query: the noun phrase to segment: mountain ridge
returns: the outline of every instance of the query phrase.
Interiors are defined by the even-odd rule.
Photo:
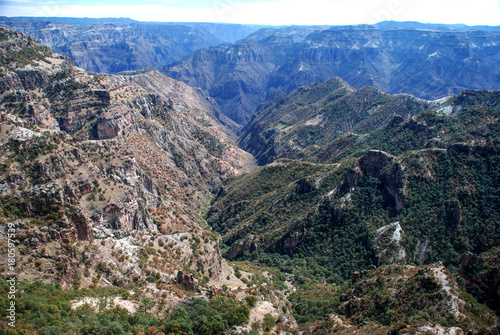
[[[423,100],[407,94],[389,95],[375,88],[366,86],[356,90],[341,79],[337,77],[323,83],[306,86],[293,91],[288,94],[274,98],[262,105],[242,131],[239,140],[240,146],[254,155],[261,166],[279,158],[302,158],[304,152],[315,147],[324,145],[347,133],[353,132],[366,133],[387,124],[396,114],[403,115],[404,120],[426,110],[440,106],[440,102]]]

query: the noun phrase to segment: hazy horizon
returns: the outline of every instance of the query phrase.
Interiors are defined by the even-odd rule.
[[[77,0],[73,1],[59,0],[10,0],[0,2],[0,15],[10,17],[63,17],[86,18],[127,18],[144,22],[205,22],[283,26],[284,25],[348,25],[373,24],[383,21],[391,21],[404,22],[411,21],[436,24],[464,24],[470,26],[479,25],[500,26],[500,2],[495,0],[437,0],[379,0],[373,1],[357,0],[353,1],[337,0],[310,0],[306,2],[295,0],[213,0],[209,1],[195,0],[150,0],[139,3],[132,0],[119,1],[115,0],[91,1]]]
[[[189,24],[195,23],[202,24],[216,24],[239,25],[247,25],[281,27],[306,26],[351,26],[374,25],[386,22],[403,23],[413,23],[425,25],[462,26],[472,27],[476,26],[493,27],[500,27],[500,24],[496,25],[479,24],[471,25],[460,23],[423,22],[417,21],[405,21],[387,20],[371,23],[347,24],[266,24],[244,23],[219,22],[213,21],[152,21],[138,20],[127,17],[86,17],[64,16],[3,16],[0,17],[5,17],[11,19],[69,19],[95,20],[116,19],[131,20],[136,22],[161,24],[162,23],[171,24],[182,23]]]

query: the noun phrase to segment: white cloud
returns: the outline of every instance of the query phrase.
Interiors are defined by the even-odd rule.
[[[345,24],[352,23],[353,15],[345,15],[352,10],[350,4],[339,4],[333,5],[331,1],[323,0],[310,0],[306,1],[300,0],[282,0],[273,3],[239,4],[230,9],[221,12],[222,21],[280,25],[291,24],[303,25],[301,24]]]
[[[445,23],[449,24],[458,23],[463,23],[471,25],[478,25],[482,24],[491,25],[500,25],[500,3],[496,0],[474,0],[476,1],[464,0],[390,0],[386,1],[377,1],[378,7],[373,8],[372,15],[376,21],[386,20],[405,21],[417,21],[427,23]]]
[[[273,3],[236,4],[231,7],[219,11],[222,17],[222,21],[281,25],[286,24],[361,24],[366,23],[371,24],[385,20],[404,21],[417,21],[435,23],[456,23],[500,25],[500,8],[497,0],[375,0],[369,1],[361,0],[349,1],[327,0],[280,0]]]
[[[2,15],[11,16],[58,16],[81,17],[129,17],[137,20],[148,21],[188,21],[244,23],[283,25],[292,24],[326,24],[331,25],[373,23],[384,20],[429,22],[436,23],[454,23],[500,25],[500,11],[498,0],[375,0],[370,1],[360,0],[349,1],[339,0],[277,0],[273,2],[262,2],[246,3],[242,0],[217,0],[204,2],[204,8],[183,8],[178,4],[174,7],[169,7],[169,3],[177,3],[181,0],[166,0],[163,4],[137,5],[104,5],[96,6],[70,5],[65,1],[40,1],[38,5],[28,6],[24,4],[7,6],[1,4]],[[27,0],[14,0],[21,3]]]

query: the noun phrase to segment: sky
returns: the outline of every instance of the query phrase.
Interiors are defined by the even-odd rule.
[[[141,21],[194,22],[217,22],[274,25],[334,25],[369,24],[387,20],[402,21],[418,21],[424,23],[433,23],[479,25],[500,25],[500,0],[333,0],[142,0],[0,0],[0,16],[85,17],[99,18],[104,17],[126,17]]]

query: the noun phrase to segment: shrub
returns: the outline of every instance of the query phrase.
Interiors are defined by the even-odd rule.
[[[276,322],[273,316],[269,313],[268,313],[264,315],[263,322],[262,326],[265,331],[269,331],[275,327],[276,323]]]
[[[255,296],[251,295],[247,296],[246,295],[245,299],[244,299],[251,308],[254,307],[257,301],[257,298]]]

